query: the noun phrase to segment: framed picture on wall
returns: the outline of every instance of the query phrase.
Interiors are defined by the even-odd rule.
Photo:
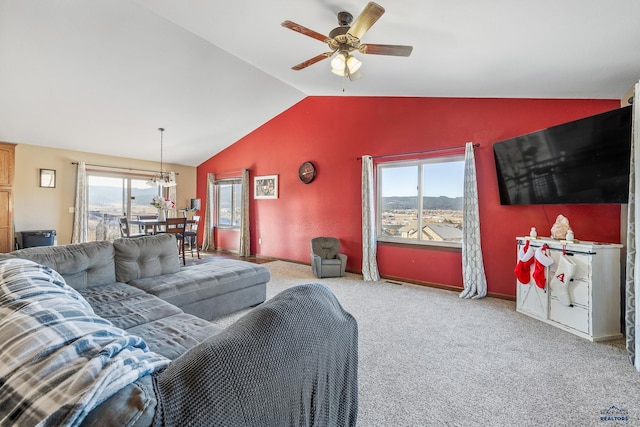
[[[56,171],[51,169],[40,169],[40,187],[49,188],[56,188]]]
[[[278,199],[278,175],[268,175],[266,176],[258,176],[254,177],[254,199]]]

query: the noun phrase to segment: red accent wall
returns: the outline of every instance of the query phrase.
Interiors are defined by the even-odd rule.
[[[577,239],[620,243],[620,205],[562,205],[500,206],[492,144],[502,140],[619,107],[619,100],[478,99],[446,98],[343,97],[308,97],[254,131],[198,167],[198,197],[204,199],[207,173],[220,173],[249,168],[252,181],[255,175],[279,174],[279,198],[275,200],[254,200],[252,187],[250,205],[251,252],[260,255],[309,263],[310,239],[315,236],[326,235],[338,237],[349,259],[347,268],[352,271],[361,271],[361,161],[356,158],[365,155],[381,155],[460,146],[469,141],[481,144],[475,150],[480,209],[482,245],[489,292],[515,296],[515,236],[527,234],[531,226],[537,227],[539,235],[548,236],[557,215],[562,213],[569,219]],[[378,262],[381,275],[462,287],[460,252],[440,251],[423,247],[409,248],[379,244]],[[317,167],[317,177],[310,185],[301,184],[297,176],[297,168],[305,161],[313,161]]]

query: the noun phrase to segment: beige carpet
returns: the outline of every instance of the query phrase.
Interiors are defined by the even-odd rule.
[[[309,266],[279,261],[264,264],[272,271],[272,281],[267,285],[268,298],[288,287],[304,283],[319,282],[329,286],[342,304],[359,322],[359,426],[640,426],[640,374],[628,363],[623,340],[604,343],[593,343],[515,312],[515,302],[488,298],[477,300],[458,299],[458,293],[407,284],[400,285],[383,282],[364,282],[359,275],[350,274],[340,279],[315,279]],[[217,321],[221,325],[229,324],[244,313],[237,313]],[[615,417],[629,421],[611,421]]]

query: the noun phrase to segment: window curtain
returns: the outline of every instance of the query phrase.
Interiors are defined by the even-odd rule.
[[[167,198],[172,201],[174,201],[174,206],[172,209],[168,209],[167,211],[168,217],[178,217],[177,212],[178,208],[176,203],[177,199],[177,184],[176,186],[172,186],[167,188]]]
[[[73,225],[71,243],[83,243],[88,241],[88,208],[87,185],[87,179],[86,166],[85,162],[77,162],[77,173],[75,195]]]
[[[362,262],[362,272],[364,281],[376,281],[380,280],[376,257],[377,249],[376,223],[373,174],[373,160],[371,156],[362,156],[362,243],[363,247]]]
[[[239,249],[239,256],[244,257],[250,256],[250,239],[249,216],[249,173],[248,169],[242,169],[242,184],[241,207],[241,223]]]
[[[207,184],[205,202],[205,211],[203,225],[203,244],[202,251],[214,251],[216,247],[215,245],[214,228],[213,216],[215,199],[215,174],[209,173],[207,176]]]
[[[462,298],[481,298],[486,296],[487,290],[486,278],[483,263],[480,234],[480,225],[478,203],[476,171],[473,144],[467,141],[465,148],[464,180],[463,197],[462,261],[463,283],[464,289],[459,296]]]
[[[626,306],[625,319],[626,348],[629,359],[636,369],[640,372],[640,355],[636,351],[640,344],[640,337],[636,336],[636,332],[640,318],[635,308],[640,306],[638,299],[640,295],[640,270],[636,269],[635,265],[640,263],[640,254],[637,250],[640,246],[640,234],[636,229],[636,224],[640,223],[640,210],[637,204],[640,196],[640,187],[637,180],[640,176],[640,115],[636,108],[640,100],[640,82],[635,84],[633,99],[631,154],[628,208],[627,237],[627,248],[625,291]]]

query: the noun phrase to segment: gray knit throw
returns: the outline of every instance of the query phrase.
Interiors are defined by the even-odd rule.
[[[182,425],[207,426],[356,426],[358,404],[358,330],[356,320],[343,309],[329,288],[321,284],[315,283],[289,288],[247,314],[225,330],[198,345],[173,362],[153,379],[158,401],[154,425],[175,426]]]

